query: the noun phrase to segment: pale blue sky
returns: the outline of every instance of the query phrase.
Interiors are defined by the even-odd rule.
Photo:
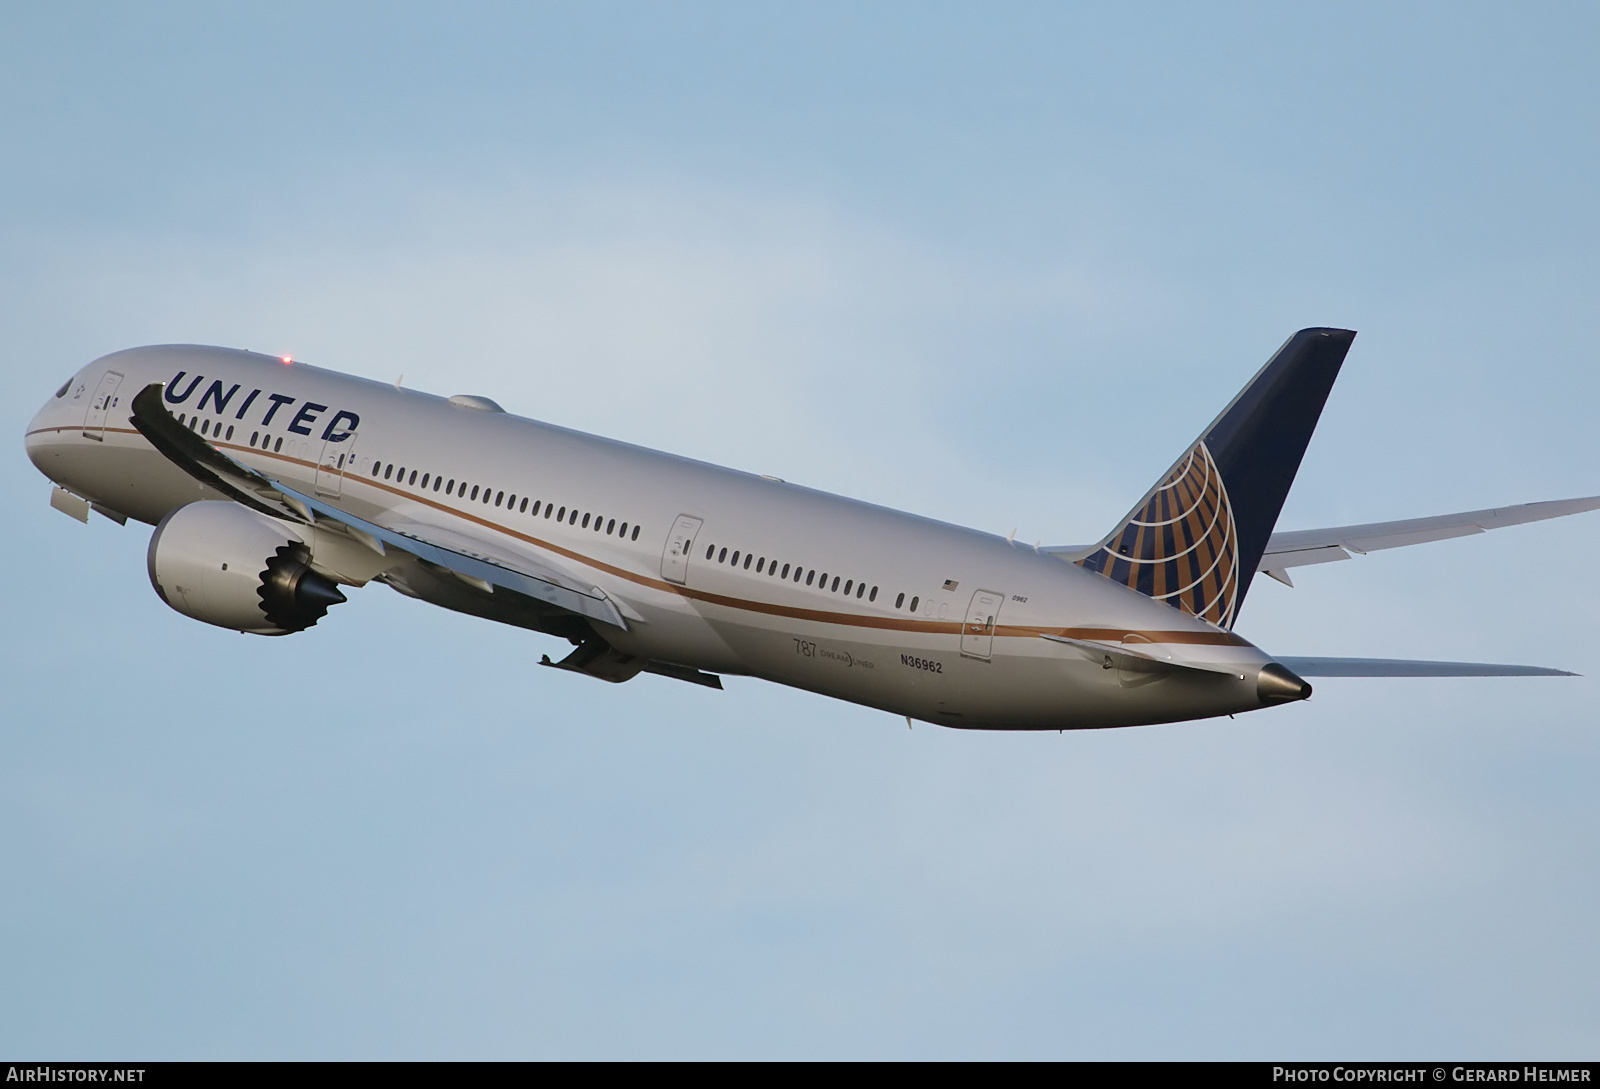
[[[257,348],[441,393],[482,392],[525,414],[1037,541],[1090,540],[1109,528],[1291,330],[1318,323],[1361,331],[1284,515],[1290,529],[1600,492],[1595,423],[1600,14],[1592,6],[1120,5],[716,5],[10,6],[0,24],[0,383],[14,454],[0,464],[11,520],[0,783],[0,1053],[37,1057],[1573,1057],[1600,1043],[1600,809],[1594,680],[1322,681],[1311,703],[1217,722],[1062,736],[953,733],[748,680],[720,694],[648,676],[618,687],[534,667],[555,641],[440,612],[372,586],[299,637],[257,640],[196,625],[161,605],[143,572],[147,528],[63,519],[21,451],[22,425],[65,376],[98,354],[141,343],[191,341]],[[1238,630],[1273,652],[1532,661],[1600,675],[1595,614],[1600,515],[1320,567],[1252,590]]]

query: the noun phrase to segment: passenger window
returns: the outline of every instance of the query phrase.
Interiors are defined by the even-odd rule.
[[[579,513],[574,507],[569,516],[568,521],[568,525],[576,525],[578,521]]]
[[[421,489],[426,490],[430,480],[430,474],[424,473],[421,480]]]
[[[706,558],[709,562],[713,557],[715,552],[715,545],[711,545],[707,547]]]
[[[898,610],[903,606],[905,599],[905,594],[903,593],[898,594],[894,606]]]
[[[740,553],[738,550],[734,550],[731,561],[732,565],[737,566],[739,561]]]
[[[590,522],[590,516],[587,512],[582,515],[581,528],[588,529]]]
[[[479,486],[474,485],[471,490],[470,498],[473,500],[477,499],[479,492]]]
[[[838,592],[840,584],[840,578],[836,576],[832,580],[831,592]]]
[[[557,515],[557,521],[565,522],[567,510],[563,505],[560,509]]]
[[[746,554],[743,566],[747,571],[751,567],[752,557],[750,554]]]
[[[761,558],[756,561],[756,573],[759,574],[763,573],[765,562],[764,557]]]
[[[541,505],[541,501],[533,501],[531,509],[531,517],[537,517],[540,513]]]
[[[780,578],[787,580],[789,574],[790,566],[787,562],[783,566]]]
[[[616,523],[615,519],[609,519],[606,530],[607,535],[611,535],[615,529]]]
[[[391,463],[385,466],[384,479],[387,480],[391,479],[394,466]]]
[[[626,538],[629,526],[627,522],[623,521],[621,524],[618,531],[618,536]]]
[[[413,486],[416,485],[418,474],[414,469],[410,474],[408,483]]]
[[[180,426],[185,426],[186,414],[180,413],[178,417],[178,421],[180,424]]]
[[[250,447],[255,447],[259,438],[259,432],[253,432],[249,442]],[[374,471],[376,474],[376,469]]]
[[[233,425],[229,425],[224,437],[225,441],[232,441],[234,429]]]
[[[914,613],[917,611],[919,601],[919,597],[913,597],[910,606],[910,611]]]
[[[873,586],[867,600],[871,602],[875,602],[878,590],[878,586]],[[859,589],[858,591],[858,598],[859,596]]]
[[[495,507],[500,507],[505,497],[505,493],[502,491],[497,491],[494,501]]]
[[[728,551],[725,547],[720,550],[717,560],[717,562],[722,563],[726,561],[728,553]]]
[[[445,489],[446,496],[455,494],[455,481],[452,479],[447,482]]]
[[[807,575],[805,582],[806,586],[811,586],[813,584],[815,573],[813,568]]]
[[[436,492],[440,491],[443,478],[435,476],[433,480],[433,490]]]
[[[274,442],[274,453],[282,452],[281,451],[283,440],[281,436]]]
[[[482,494],[482,502],[486,505],[490,503],[493,497],[493,489],[485,487]]]
[[[850,593],[852,588],[853,580],[846,580],[844,587],[844,593],[848,596]]]
[[[630,540],[637,541],[640,531],[640,527],[636,524],[633,528],[631,535]]]
[[[544,516],[547,520],[551,518],[552,512],[554,509],[553,505],[546,504],[544,508]]]

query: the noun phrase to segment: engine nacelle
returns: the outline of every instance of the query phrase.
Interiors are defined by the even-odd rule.
[[[152,586],[168,605],[188,617],[221,627],[254,634],[281,635],[304,630],[320,620],[332,605],[347,600],[332,580],[310,568],[310,549],[292,524],[260,514],[229,501],[200,501],[178,508],[164,517],[152,536],[146,557]]]

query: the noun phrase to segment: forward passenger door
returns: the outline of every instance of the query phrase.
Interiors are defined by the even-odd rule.
[[[103,441],[108,412],[116,397],[123,375],[114,371],[107,371],[101,380],[87,410],[83,433],[83,437]]]

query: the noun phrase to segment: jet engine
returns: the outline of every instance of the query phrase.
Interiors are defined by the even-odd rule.
[[[167,513],[152,535],[146,559],[153,588],[169,606],[188,617],[221,627],[260,635],[282,635],[305,630],[323,617],[331,606],[346,600],[333,580],[310,568],[311,551],[293,524],[269,517],[229,501],[199,501]]]

